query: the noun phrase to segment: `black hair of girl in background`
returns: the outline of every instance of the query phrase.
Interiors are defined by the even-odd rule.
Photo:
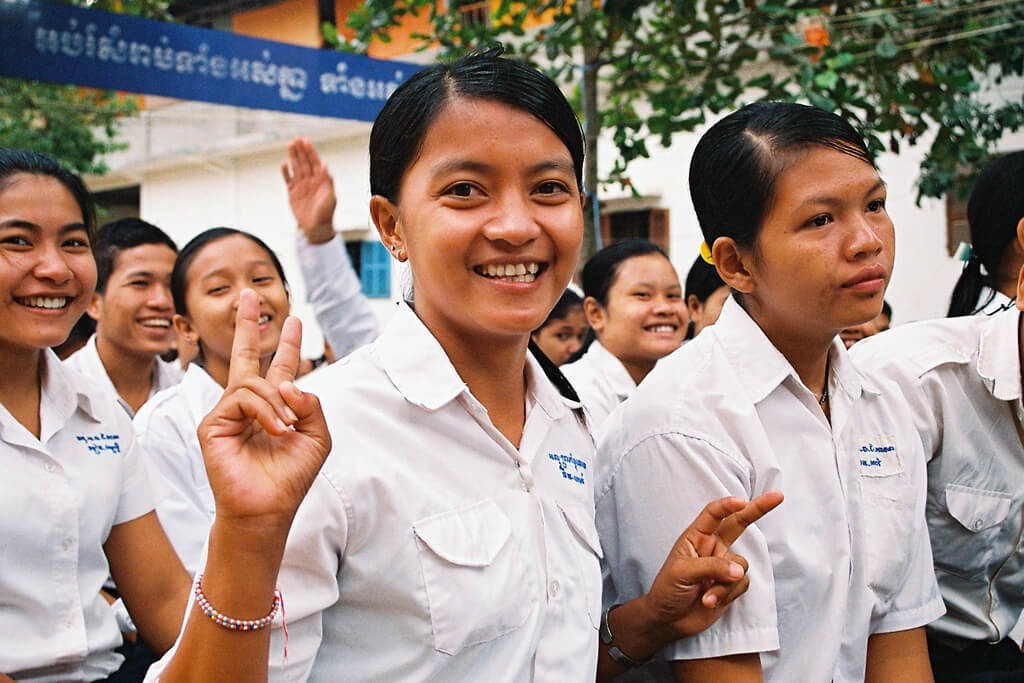
[[[87,234],[91,240],[95,232],[97,223],[95,207],[92,198],[80,177],[75,173],[64,168],[52,157],[35,151],[5,148],[0,148],[0,191],[7,188],[11,183],[14,176],[21,173],[51,177],[58,181],[69,191],[79,208],[82,215]]]
[[[684,302],[688,303],[690,295],[694,295],[702,305],[717,290],[726,285],[719,275],[715,266],[706,262],[702,256],[698,255],[687,274],[684,289]],[[693,320],[689,320],[685,339],[692,339],[694,335],[695,324]]]
[[[971,239],[971,255],[953,289],[947,317],[972,315],[987,306],[995,296],[995,288],[990,274],[997,271],[1007,251],[1017,241],[1017,225],[1024,216],[1024,150],[1003,156],[991,163],[979,174],[968,201],[967,214]],[[994,289],[987,301],[979,302],[982,289],[987,286]]]

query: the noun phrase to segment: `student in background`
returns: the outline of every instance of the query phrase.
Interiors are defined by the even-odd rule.
[[[584,314],[582,299],[570,289],[566,289],[545,321],[531,336],[533,343],[557,366],[564,365],[580,350],[589,328]]]
[[[706,327],[715,323],[729,294],[729,288],[721,279],[713,265],[707,262],[703,256],[698,256],[690,268],[685,281],[684,295],[689,317],[689,325],[686,338],[691,340]]]
[[[663,251],[653,243],[637,240],[627,240],[610,245],[596,253],[583,267],[584,309],[595,340],[581,358],[561,368],[578,393],[595,429],[599,428],[607,416],[630,395],[659,360],[679,348],[687,329],[687,311],[676,271]]]
[[[96,321],[96,333],[84,347],[69,357],[66,362],[119,397],[121,406],[133,416],[150,397],[180,381],[182,375],[176,364],[164,362],[160,357],[171,345],[174,333],[172,322],[174,312],[169,285],[177,249],[175,243],[159,228],[138,218],[125,218],[103,225],[96,234],[93,246],[97,267],[97,287],[87,310],[88,315]]]
[[[947,317],[980,314],[989,315],[1013,308],[1018,273],[1024,264],[1024,250],[1016,239],[1020,224],[1024,219],[1024,150],[1003,156],[990,164],[979,175],[968,200],[967,215],[972,242],[966,249],[964,269],[953,290]]]
[[[842,329],[877,317],[894,262],[894,227],[885,209],[886,191],[863,140],[849,124],[828,111],[791,103],[755,103],[719,120],[698,141],[690,168],[690,192],[705,240],[719,274],[733,291],[716,323],[657,366],[629,400],[606,422],[599,448],[597,519],[606,561],[605,603],[616,603],[640,595],[659,569],[658,552],[681,520],[689,519],[705,496],[753,496],[771,487],[785,492],[786,503],[745,533],[736,544],[750,563],[751,590],[706,631],[668,646],[640,679],[696,682],[891,681],[929,682],[931,677],[923,626],[942,614],[925,523],[926,464],[912,415],[896,384],[859,372],[836,335]]]
[[[840,337],[847,349],[851,348],[854,344],[863,339],[873,336],[889,329],[891,324],[892,309],[888,302],[883,302],[882,310],[876,318],[865,323],[843,329],[840,333]]]
[[[1024,554],[1020,545],[1024,528],[1024,441],[1021,362],[1024,346],[1020,312],[1024,301],[1024,269],[1017,280],[1016,307],[999,313],[914,322],[855,345],[851,355],[864,368],[896,382],[909,405],[928,460],[927,518],[936,574],[948,613],[928,626],[928,645],[936,681],[944,683],[1024,681]],[[1018,224],[1016,250],[1024,251],[1024,222]],[[1008,201],[1010,187],[996,194]],[[1007,178],[1019,189],[1021,180]]]

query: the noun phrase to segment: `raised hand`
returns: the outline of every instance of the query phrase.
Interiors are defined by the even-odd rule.
[[[317,398],[298,389],[293,382],[298,364],[301,339],[301,323],[292,316],[284,324],[276,354],[265,378],[259,376],[259,357],[258,300],[254,291],[246,289],[240,293],[228,383],[221,400],[199,425],[198,434],[212,491],[215,499],[218,518],[254,520],[265,518],[273,524],[290,521],[330,450],[331,439]]]
[[[710,502],[677,540],[644,599],[655,621],[666,627],[665,640],[672,640],[702,632],[722,614],[722,608],[748,589],[749,580],[746,574],[747,564],[744,558],[729,552],[730,546],[746,528],[782,502],[783,496],[779,491],[769,491],[749,502],[736,498],[725,498]]]
[[[332,177],[309,140],[296,137],[288,146],[289,161],[281,163],[281,171],[287,187],[290,207],[299,227],[313,244],[329,241],[333,236],[333,217],[337,202]]]

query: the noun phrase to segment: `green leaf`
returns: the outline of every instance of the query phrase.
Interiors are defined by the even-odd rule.
[[[817,74],[813,80],[816,86],[824,90],[829,90],[835,87],[839,79],[838,74],[834,71],[830,70]]]
[[[899,48],[895,42],[890,36],[885,36],[876,46],[875,51],[878,56],[888,59],[896,57],[899,53]]]

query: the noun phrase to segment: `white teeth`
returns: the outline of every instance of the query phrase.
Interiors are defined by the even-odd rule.
[[[525,265],[520,263],[521,264],[516,264],[515,269],[515,275],[525,275],[527,271]]]
[[[258,323],[262,324],[270,321],[270,316],[266,314],[264,314],[259,316]]]
[[[68,297],[28,297],[22,300],[24,305],[35,308],[56,309],[64,308],[68,302]]]
[[[171,325],[171,321],[167,319],[157,318],[153,319],[147,319],[142,321],[142,326],[153,327],[169,328]]]
[[[540,267],[537,262],[531,262],[527,263],[489,264],[485,266],[480,266],[476,268],[476,273],[493,278],[500,278],[507,281],[520,282],[531,282],[535,280],[535,276],[539,271]]]
[[[659,333],[662,332],[671,332],[675,331],[675,327],[670,325],[656,325],[648,328],[650,331]]]
[[[539,266],[536,262],[532,262],[527,264],[526,268],[530,274],[535,274],[539,271]]]

